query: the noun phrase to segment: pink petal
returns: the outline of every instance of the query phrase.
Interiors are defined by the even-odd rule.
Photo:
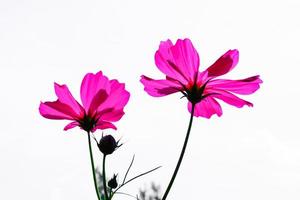
[[[176,43],[172,48],[171,46],[171,51],[176,65],[182,69],[180,70],[190,78],[190,81],[193,81],[196,73],[198,73],[200,61],[198,53],[189,39],[186,39],[182,40],[178,39]]]
[[[209,87],[218,89],[223,90],[229,91],[234,93],[246,95],[254,93],[254,92],[260,88],[259,84],[263,83],[262,82],[258,75],[256,76],[250,77],[245,79],[237,80],[231,80],[219,79],[210,81],[207,86],[209,89]]]
[[[219,103],[214,99],[212,97],[208,96],[209,97],[204,98],[201,102],[197,103],[195,108],[194,115],[194,116],[198,117],[202,117],[209,118],[214,114],[216,114],[220,117],[222,114],[222,109]],[[189,101],[188,103],[188,109],[190,113],[191,111],[192,105]]]
[[[208,73],[206,70],[202,72],[198,72],[197,79],[197,85],[200,86],[204,85],[207,81],[210,81],[208,80],[212,78],[208,77]]]
[[[244,100],[226,91],[222,90],[218,90],[214,89],[215,90],[207,90],[207,93],[212,93],[211,97],[214,97],[219,99],[229,104],[239,108],[243,107],[245,105],[252,107],[253,105],[252,103]]]
[[[84,110],[80,104],[76,101],[70,92],[67,86],[65,85],[60,85],[56,83],[54,83],[55,92],[57,96],[59,101],[64,104],[68,105],[69,107],[73,109],[73,110],[77,115],[78,117],[83,115],[84,114]]]
[[[111,128],[112,129],[117,130],[116,125],[115,127],[112,123],[103,121],[99,121],[93,129],[92,132],[94,132],[98,129],[104,130],[105,129]]]
[[[238,62],[239,57],[239,53],[238,50],[229,50],[222,56],[213,64],[208,68],[207,69],[209,78],[210,77],[214,77],[223,75],[227,73],[233,69],[236,65]]]
[[[107,77],[102,74],[102,71],[99,71],[99,72],[95,74],[91,73],[86,74],[83,80],[82,80],[80,93],[81,95],[81,100],[86,111],[87,113],[92,102],[94,97],[98,92],[100,89],[107,90],[105,91],[109,90],[109,82]]]
[[[90,105],[89,110],[88,112],[91,117],[97,110],[100,105],[107,99],[108,95],[106,91],[101,89],[100,89],[96,95],[94,97]]]
[[[123,110],[116,110],[110,109],[106,109],[101,112],[100,119],[106,121],[115,122],[120,120],[124,114],[125,114]]]
[[[58,100],[54,102],[41,102],[39,107],[39,111],[42,116],[49,119],[67,119],[71,120],[73,119],[77,119],[78,116],[77,115],[72,108],[71,108],[67,105],[62,103]]]
[[[98,111],[100,112],[105,109],[109,108],[113,108],[116,110],[123,109],[124,107],[127,103],[129,99],[130,95],[130,93],[129,92],[125,90],[125,84],[121,83],[120,83],[116,80],[111,80],[109,81],[110,87],[110,93],[109,93],[107,98],[104,103],[103,103],[99,106]]]
[[[159,97],[168,95],[179,91],[182,89],[182,85],[181,87],[180,84],[170,80],[155,80],[143,75],[142,74],[140,81],[144,86],[144,90],[150,95],[155,97]]]
[[[72,122],[68,124],[64,127],[65,132],[66,131],[73,128],[77,126],[81,126],[80,125],[78,122],[74,121],[75,122]]]
[[[195,75],[198,71],[199,65],[199,56],[196,50],[189,39],[180,40],[179,38],[174,46],[170,40],[164,41],[166,42],[161,42],[159,48],[155,54],[155,62],[157,67],[164,73],[168,76],[179,81],[183,84],[186,84],[194,80]]]

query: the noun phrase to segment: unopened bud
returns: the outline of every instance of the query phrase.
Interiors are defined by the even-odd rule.
[[[113,178],[111,178],[108,182],[108,186],[113,189],[117,188],[118,186],[117,179],[116,181],[117,175],[114,174]]]
[[[118,146],[118,143],[116,141],[111,135],[107,135],[107,136],[102,137],[99,143],[98,142],[98,147],[103,154],[106,155],[112,154]]]

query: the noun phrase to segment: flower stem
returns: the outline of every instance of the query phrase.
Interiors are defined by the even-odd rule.
[[[109,198],[107,190],[106,175],[105,169],[105,165],[106,155],[103,155],[103,167],[102,165],[103,170],[102,174],[103,180],[103,186],[104,190],[105,200],[109,200]]]
[[[166,199],[171,188],[175,179],[179,169],[185,152],[189,137],[192,125],[193,117],[195,108],[195,104],[192,104],[191,113],[189,124],[186,135],[184,143],[182,148],[181,153],[179,158],[175,169],[173,173],[172,177],[166,190],[163,196],[162,200],[166,200]]]
[[[92,150],[91,143],[90,133],[88,132],[87,131],[88,137],[89,148],[91,163],[93,176],[94,184],[96,192],[98,199],[99,200],[101,200],[100,194],[98,188],[97,183],[95,170],[93,156]]]

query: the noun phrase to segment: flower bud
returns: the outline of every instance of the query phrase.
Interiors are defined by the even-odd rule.
[[[116,141],[111,135],[107,135],[107,136],[102,137],[99,143],[98,142],[98,147],[103,154],[106,155],[112,154],[118,146],[118,142],[116,142]]]
[[[118,186],[117,179],[116,181],[117,175],[114,174],[113,178],[111,178],[108,182],[108,186],[113,189],[117,188]]]

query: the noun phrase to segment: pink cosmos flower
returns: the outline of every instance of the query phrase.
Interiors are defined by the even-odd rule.
[[[238,64],[239,54],[238,50],[229,50],[223,55],[213,64],[205,70],[201,72],[199,70],[200,63],[198,54],[192,43],[189,39],[178,39],[175,45],[169,40],[160,43],[159,49],[155,52],[155,62],[158,69],[166,75],[166,79],[156,80],[143,75],[141,77],[141,82],[144,86],[144,90],[150,95],[156,97],[165,96],[177,92],[181,92],[188,100],[188,109],[191,113],[192,104],[195,104],[195,109],[194,116],[200,117],[210,118],[213,114],[222,115],[222,109],[217,100],[220,100],[239,108],[245,105],[249,106],[253,106],[253,104],[240,98],[233,94],[248,95],[253,93],[259,89],[259,84],[263,82],[258,75],[243,79],[238,80],[218,79],[216,78],[229,72]]]
[[[84,130],[93,132],[97,129],[105,129],[109,128],[116,129],[116,126],[111,122],[115,122],[121,119],[124,114],[123,108],[127,103],[130,96],[129,92],[125,90],[125,84],[117,82],[119,80],[110,80],[99,71],[97,74],[90,73],[86,74],[83,80],[82,80],[80,93],[81,97],[82,105],[77,102],[72,95],[66,85],[61,85],[54,83],[55,92],[58,99],[52,102],[41,102],[39,108],[40,113],[44,118],[60,120],[62,119],[71,120],[72,122],[65,126],[64,131],[78,126]]]

